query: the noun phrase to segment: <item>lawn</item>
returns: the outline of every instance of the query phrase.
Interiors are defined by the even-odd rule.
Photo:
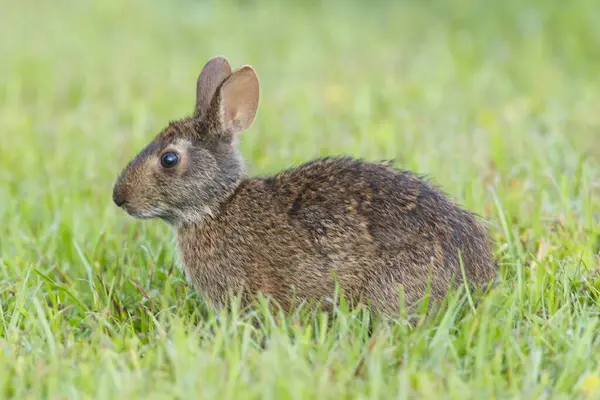
[[[600,8],[595,0],[539,0],[323,1],[289,2],[262,0],[174,1],[113,0],[0,0],[0,399],[84,399],[235,398],[296,399],[382,398],[473,399],[600,398],[600,76]],[[161,221],[135,221],[112,203],[112,186],[120,170],[167,122],[187,115],[193,110],[196,78],[205,62],[214,55],[227,55],[232,65],[253,64],[262,83],[258,119],[241,137],[241,148],[252,174],[265,174],[324,155],[348,154],[367,159],[394,159],[397,166],[425,174],[455,199],[488,220],[500,266],[496,287],[472,303],[462,291],[451,293],[437,315],[400,315],[393,322],[367,321],[367,315],[340,310],[332,317],[310,315],[275,318],[259,304],[249,313],[217,313],[203,306],[175,262],[173,230]]]

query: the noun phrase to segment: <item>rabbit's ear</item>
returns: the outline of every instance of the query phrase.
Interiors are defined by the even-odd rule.
[[[197,86],[196,93],[197,97],[196,102],[196,116],[205,116],[211,104],[211,102],[218,88],[231,74],[231,67],[227,59],[221,56],[217,56],[210,59],[203,68],[197,80]]]
[[[251,66],[247,65],[239,68],[234,72],[223,83],[219,90],[218,111],[218,117],[220,121],[222,131],[232,135],[236,135],[249,128],[255,118],[259,101],[259,81],[255,71]]]

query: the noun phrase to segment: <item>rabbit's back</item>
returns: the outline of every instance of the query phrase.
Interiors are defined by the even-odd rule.
[[[433,185],[408,172],[396,170],[383,163],[369,163],[350,158],[323,158],[282,172],[272,177],[246,179],[230,198],[221,204],[219,212],[199,224],[182,226],[179,231],[179,248],[186,271],[197,290],[215,305],[222,305],[228,292],[242,291],[251,295],[260,291],[271,296],[284,307],[290,306],[294,292],[297,300],[332,297],[336,279],[344,295],[356,300],[369,301],[376,311],[393,313],[398,309],[400,284],[404,286],[405,300],[409,305],[424,295],[428,279],[431,278],[431,296],[442,297],[452,281],[462,282],[458,253],[460,252],[468,280],[475,284],[485,283],[495,275],[495,269],[486,232],[473,215],[455,204]]]

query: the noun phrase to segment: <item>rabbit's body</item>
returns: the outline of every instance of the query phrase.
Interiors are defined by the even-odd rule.
[[[406,303],[410,305],[424,295],[429,276],[431,276],[431,296],[437,300],[446,293],[453,278],[457,282],[463,281],[457,253],[460,249],[467,274],[474,283],[484,283],[493,277],[492,260],[484,230],[477,223],[474,217],[451,202],[433,186],[410,173],[393,169],[383,164],[367,163],[349,158],[325,158],[280,173],[276,176],[243,180],[232,195],[220,204],[213,217],[207,217],[201,223],[185,224],[178,229],[179,249],[186,273],[191,279],[195,288],[215,306],[223,305],[230,291],[253,295],[259,292],[270,296],[286,309],[294,303],[333,297],[336,279],[343,294],[353,300],[368,301],[374,310],[390,314],[396,313],[400,304],[399,289],[404,286]]]
[[[173,122],[137,155],[120,174],[113,191],[114,202],[133,216],[140,218],[161,218],[176,227],[180,255],[186,275],[200,294],[215,307],[224,306],[230,294],[242,294],[247,301],[260,292],[271,297],[285,309],[304,301],[316,300],[327,309],[337,282],[343,295],[354,303],[365,302],[376,312],[393,315],[400,306],[400,287],[409,306],[426,294],[427,283],[431,280],[430,295],[438,299],[446,293],[452,282],[463,282],[459,252],[467,279],[471,284],[483,285],[495,276],[495,266],[487,233],[474,216],[454,203],[433,185],[411,173],[394,169],[386,163],[370,163],[346,157],[319,159],[270,177],[248,178],[236,143],[238,135],[253,123],[258,103],[258,80],[253,69],[247,65],[233,72],[226,59],[217,56],[208,62],[198,78],[196,111],[192,117]]]

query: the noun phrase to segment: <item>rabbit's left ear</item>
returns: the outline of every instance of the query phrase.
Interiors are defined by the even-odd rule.
[[[212,58],[206,63],[198,77],[197,82],[196,97],[197,95],[195,112],[196,116],[201,117],[206,115],[211,105],[211,102],[218,88],[222,83],[226,79],[231,75],[231,68],[227,59],[221,56],[217,56]]]
[[[222,134],[237,135],[249,128],[255,119],[259,101],[259,81],[255,71],[250,65],[246,65],[239,68],[230,75],[223,83],[219,89],[217,106],[218,108],[216,117],[219,123]]]

